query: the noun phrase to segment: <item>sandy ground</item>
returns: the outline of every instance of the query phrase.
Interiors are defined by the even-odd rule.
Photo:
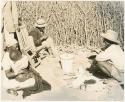
[[[44,80],[45,80],[51,84],[52,88],[52,90],[50,91],[44,91],[40,93],[35,94],[31,94],[33,95],[27,97],[24,99],[21,96],[21,91],[17,97],[7,94],[5,89],[3,87],[2,90],[2,100],[36,100],[60,101],[82,101],[88,101],[86,100],[92,101],[90,100],[97,101],[122,101],[124,96],[123,95],[124,91],[123,90],[116,81],[112,81],[107,84],[104,85],[102,89],[100,89],[100,91],[98,86],[96,86],[97,90],[93,90],[95,87],[91,86],[88,87],[88,90],[82,90],[73,88],[69,88],[66,86],[66,82],[67,81],[63,80],[63,72],[59,63],[59,60],[55,58],[48,58],[50,57],[43,59],[40,66],[35,69],[40,73]]]

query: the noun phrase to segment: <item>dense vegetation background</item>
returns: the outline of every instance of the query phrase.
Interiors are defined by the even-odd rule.
[[[52,36],[54,40],[56,45],[64,45],[66,44],[71,45],[73,44],[81,46],[85,46],[99,47],[103,46],[103,43],[101,38],[100,35],[101,32],[105,32],[106,30],[111,29],[119,33],[119,39],[121,43],[122,48],[123,47],[124,41],[124,2],[122,1],[92,1],[43,1],[18,1],[17,4],[18,6],[19,16],[23,18],[24,21],[27,26],[28,31],[30,31],[34,24],[36,20],[42,16],[45,18],[48,24],[46,28],[46,34]]]

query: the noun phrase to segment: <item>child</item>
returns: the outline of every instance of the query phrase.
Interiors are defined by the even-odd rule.
[[[8,93],[15,95],[18,95],[17,91],[23,91],[23,97],[24,97],[33,93],[37,91],[42,91],[43,89],[43,81],[40,75],[35,71],[31,68],[29,67],[28,60],[27,56],[23,55],[21,55],[21,52],[14,48],[10,48],[8,52],[6,52],[2,62],[2,67],[4,68],[3,73],[4,75],[3,86],[7,89]],[[49,89],[51,88],[49,85]]]
[[[10,90],[11,88],[11,93],[13,90],[13,94],[14,92],[16,96],[17,94],[16,90],[17,86],[19,88],[23,88],[34,85],[35,82],[34,77],[33,79],[30,75],[31,78],[30,78],[27,80],[23,82],[19,82],[21,81],[21,77],[23,78],[20,73],[23,73],[23,70],[27,68],[28,66],[28,61],[27,56],[23,55],[22,57],[21,53],[18,50],[14,48],[10,48],[8,52],[5,53],[2,63],[4,79],[3,82],[3,86],[8,89]],[[11,73],[11,75],[8,74]]]

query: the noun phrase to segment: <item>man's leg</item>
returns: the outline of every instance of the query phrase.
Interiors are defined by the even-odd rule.
[[[14,79],[10,80],[9,79],[5,79],[3,83],[3,87],[7,88],[5,89],[9,89],[13,88],[14,89],[18,87],[19,88],[26,88],[34,85],[35,83],[35,79],[33,78],[31,78],[23,82],[19,82]]]
[[[19,87],[21,88],[25,88],[33,86],[35,83],[35,79],[33,78],[31,78],[23,82],[18,82],[20,83]]]
[[[118,81],[122,81],[121,75],[119,70],[112,64],[108,62],[104,61],[98,61],[97,64],[102,71],[107,74],[107,75],[112,77]]]
[[[20,84],[19,87],[20,88],[25,88],[33,86],[35,83],[35,79],[32,74],[33,73],[27,72],[26,71],[28,70],[23,70],[27,73],[23,74],[21,74],[16,77],[15,80]]]

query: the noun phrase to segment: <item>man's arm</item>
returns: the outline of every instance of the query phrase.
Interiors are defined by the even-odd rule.
[[[110,53],[111,53],[109,48],[105,49],[107,50],[101,52],[96,56],[96,60],[99,61],[105,61],[110,59]]]
[[[40,46],[36,48],[36,51],[38,54],[41,50],[46,48],[46,46],[41,46],[43,45]]]

